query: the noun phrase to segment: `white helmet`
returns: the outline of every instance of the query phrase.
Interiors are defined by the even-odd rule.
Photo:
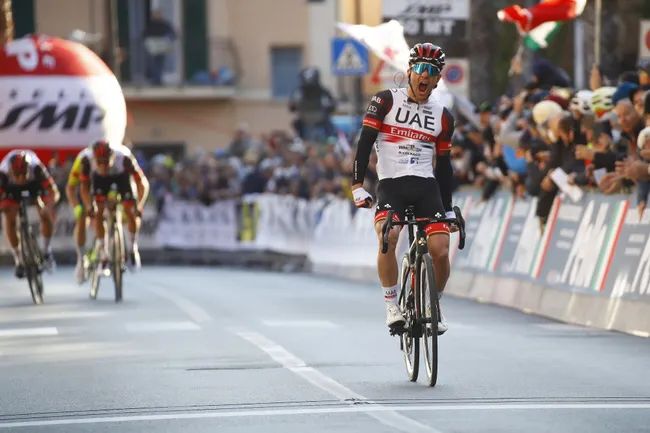
[[[601,87],[593,91],[591,102],[591,108],[594,113],[601,115],[605,112],[609,112],[614,108],[612,100],[616,89],[615,87],[605,86],[606,87]]]
[[[575,94],[571,100],[570,105],[570,109],[579,111],[583,115],[591,113],[591,104],[593,92],[589,90],[580,90]]]
[[[561,106],[557,102],[549,100],[543,100],[535,105],[532,110],[532,115],[535,122],[538,126],[542,124],[552,115],[563,111]]]

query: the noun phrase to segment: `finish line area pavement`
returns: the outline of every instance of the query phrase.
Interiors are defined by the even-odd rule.
[[[125,274],[123,303],[115,305],[112,281],[104,277],[96,302],[88,299],[88,285],[78,286],[73,282],[72,267],[59,268],[54,275],[45,275],[45,305],[33,306],[26,280],[15,280],[10,269],[0,270],[0,432],[242,432],[435,432],[554,433],[647,432],[650,418],[650,344],[643,338],[558,323],[506,309],[445,296],[441,303],[451,328],[440,340],[439,384],[429,389],[422,364],[419,383],[408,382],[398,339],[387,334],[383,296],[377,284],[365,284],[309,275],[218,268],[148,267],[137,274]]]

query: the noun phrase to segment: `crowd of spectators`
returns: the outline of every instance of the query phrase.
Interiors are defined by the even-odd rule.
[[[499,189],[509,189],[517,198],[537,197],[537,215],[543,228],[557,193],[572,187],[598,190],[606,194],[635,193],[639,217],[644,213],[650,188],[648,169],[650,153],[650,63],[641,64],[636,71],[625,72],[614,82],[608,82],[596,68],[592,69],[589,91],[572,89],[565,73],[543,59],[534,64],[532,79],[517,93],[480,104],[477,109],[479,124],[467,122],[457,113],[452,155],[456,188],[470,185],[483,189],[482,200],[488,200]],[[167,155],[158,155],[147,161],[135,147],[134,151],[150,180],[152,198],[159,204],[165,196],[208,204],[220,199],[265,192],[272,192],[306,198],[318,198],[326,195],[351,198],[350,185],[354,155],[347,138],[342,133],[320,142],[303,141],[283,131],[276,131],[260,137],[252,137],[246,125],[240,125],[229,146],[211,153],[198,152],[174,161]],[[368,191],[376,190],[376,155],[372,153],[365,186]],[[72,161],[68,161],[61,167],[51,167],[58,184],[64,186]]]
[[[492,102],[485,102],[476,109],[480,120],[480,128],[458,117],[452,150],[456,188],[471,184],[483,189],[482,200],[488,200],[498,188],[508,188],[519,198],[537,197],[537,215],[543,228],[557,193],[577,187],[599,191],[605,194],[636,193],[636,204],[640,218],[645,208],[650,187],[647,162],[650,156],[650,61],[640,64],[637,70],[624,72],[615,81],[608,81],[596,67],[592,68],[589,89],[573,89],[567,74],[544,59],[539,59],[533,65],[533,77],[518,93],[503,96]],[[515,58],[513,66],[516,72],[518,66]]]
[[[256,139],[248,132],[248,125],[242,124],[238,128],[229,146],[209,153],[202,150],[191,152],[175,160],[169,155],[159,154],[148,159],[135,147],[133,152],[151,183],[150,200],[161,206],[167,196],[208,205],[218,200],[249,194],[268,192],[288,194],[307,199],[331,196],[351,198],[350,185],[354,154],[350,150],[346,136],[332,137],[325,142],[308,142],[291,136],[283,131],[275,131]],[[51,164],[49,168],[59,188],[63,191],[72,163],[72,158],[59,165]],[[369,171],[369,182],[376,181],[375,167],[376,157],[371,160]]]

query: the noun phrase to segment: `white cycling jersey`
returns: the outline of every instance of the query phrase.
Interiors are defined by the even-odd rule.
[[[372,127],[380,131],[374,146],[377,153],[377,174],[379,179],[413,176],[429,178],[434,177],[433,163],[435,153],[447,152],[451,147],[451,139],[454,129],[453,115],[432,96],[425,104],[417,104],[408,97],[407,89],[396,88],[379,92],[373,97],[364,117],[363,125]]]
[[[41,162],[36,153],[30,150],[24,149],[14,149],[7,154],[0,163],[0,173],[9,174],[10,168],[10,159],[15,155],[21,152],[24,152],[30,156],[31,156],[30,175],[33,175],[36,167],[41,165]]]

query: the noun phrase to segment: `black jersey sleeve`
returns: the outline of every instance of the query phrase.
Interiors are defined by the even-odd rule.
[[[0,172],[0,196],[4,195],[5,190],[9,183],[9,179],[7,174],[3,172]]]
[[[84,157],[80,162],[80,179],[82,183],[86,183],[90,181],[90,177],[91,167],[90,163],[87,157]]]
[[[54,180],[47,169],[42,162],[39,162],[34,169],[34,175],[36,180],[40,183],[43,188],[49,188],[55,184]]]
[[[441,119],[441,131],[437,138],[436,143],[436,147],[437,155],[448,153],[451,149],[451,140],[454,132],[455,126],[455,120],[453,115],[447,108],[443,108],[443,111]]]
[[[436,151],[437,155],[436,159],[435,176],[437,179],[444,208],[447,212],[452,210],[452,199],[453,169],[450,156],[451,140],[455,126],[455,121],[453,116],[447,108],[444,107],[442,117],[442,130],[438,137],[436,144]]]
[[[124,163],[124,170],[132,176],[137,180],[145,176],[144,175],[134,155],[130,154],[125,158]]]
[[[376,140],[379,133],[382,128],[384,119],[393,106],[393,98],[390,90],[385,90],[377,93],[373,96],[367,108],[364,116],[362,129],[358,143],[353,169],[353,177],[352,184],[363,184],[373,144]]]

